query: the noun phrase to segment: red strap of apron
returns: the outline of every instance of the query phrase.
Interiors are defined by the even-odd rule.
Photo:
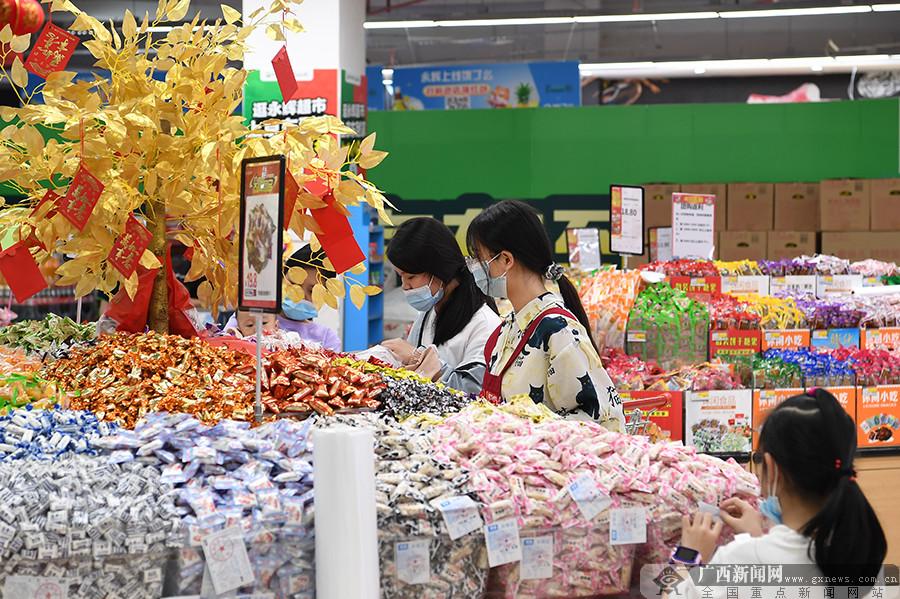
[[[515,360],[522,351],[543,318],[550,315],[557,314],[569,318],[573,320],[577,320],[575,316],[567,310],[556,307],[552,307],[539,314],[529,325],[516,348],[506,364],[497,376],[502,378],[506,371],[511,367]],[[488,369],[490,368],[490,358],[496,346],[502,326],[501,324],[491,335],[485,345],[485,363]]]

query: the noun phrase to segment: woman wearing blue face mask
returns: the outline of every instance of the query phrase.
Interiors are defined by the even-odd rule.
[[[807,393],[790,398],[775,408],[761,427],[759,449],[752,460],[760,469],[759,477],[764,493],[758,512],[745,501],[732,498],[722,502],[720,516],[738,534],[732,542],[716,549],[716,543],[723,524],[714,522],[708,513],[684,517],[681,545],[673,556],[673,564],[803,564],[817,567],[815,574],[827,577],[873,577],[877,575],[886,554],[886,538],[877,517],[858,484],[853,464],[857,443],[856,428],[853,421],[833,395],[823,389],[814,389]],[[763,515],[775,525],[763,535]],[[724,597],[727,591],[723,585],[716,595]]]
[[[332,329],[313,320],[318,316],[318,311],[312,301],[312,290],[317,282],[324,284],[327,279],[335,277],[335,273],[326,269],[324,265],[325,254],[320,250],[314,253],[310,246],[306,245],[292,254],[285,263],[284,272],[293,267],[300,267],[306,271],[306,278],[300,285],[304,293],[304,299],[297,302],[292,301],[286,297],[282,300],[282,312],[278,317],[278,330],[297,333],[302,339],[316,343],[326,349],[337,351],[341,351],[341,340]],[[237,318],[233,316],[224,328],[226,332],[237,327]]]
[[[467,243],[474,260],[469,266],[484,293],[496,298],[508,298],[514,309],[487,345],[488,371],[481,394],[487,398],[507,400],[514,396],[525,395],[570,419],[593,420],[611,430],[624,432],[624,415],[619,395],[602,365],[590,332],[590,326],[574,285],[564,276],[562,268],[553,261],[549,238],[535,210],[523,202],[506,200],[489,207],[474,219],[468,228]],[[560,294],[549,292],[546,287],[547,280],[557,282]]]
[[[492,305],[476,286],[456,238],[447,226],[432,218],[421,217],[406,221],[397,228],[387,247],[387,256],[401,279],[403,292],[408,303],[419,312],[406,341],[399,339],[387,340],[382,344],[395,354],[406,367],[420,372],[455,389],[469,393],[477,393],[481,387],[485,368],[484,345],[490,335],[501,322]],[[421,368],[423,360],[435,354],[436,358],[428,361],[429,367]]]

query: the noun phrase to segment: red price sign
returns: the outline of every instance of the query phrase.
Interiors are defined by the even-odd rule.
[[[716,330],[710,331],[710,337],[709,352],[711,358],[720,355],[752,355],[760,352],[762,336],[761,331],[745,330],[731,330]]]
[[[762,346],[763,351],[773,348],[778,349],[792,349],[805,348],[810,346],[810,331],[803,329],[798,329],[794,330],[768,330],[764,331]]]
[[[885,349],[894,350],[900,348],[900,328],[884,328],[882,329],[865,329],[863,338],[864,348],[869,349]]]
[[[670,285],[674,288],[684,291],[689,297],[698,301],[709,302],[713,296],[719,295],[721,291],[721,277],[716,276],[700,277],[674,276],[670,278]]]

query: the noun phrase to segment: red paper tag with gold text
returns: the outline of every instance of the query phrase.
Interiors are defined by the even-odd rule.
[[[299,88],[290,60],[286,46],[283,46],[281,50],[273,57],[272,63],[284,102],[296,99],[297,92]]]
[[[0,270],[16,299],[17,303],[21,304],[48,286],[45,278],[25,243],[19,241],[0,253]]]
[[[124,232],[116,240],[107,258],[108,263],[114,267],[126,278],[131,276],[145,251],[149,245],[152,235],[132,214],[126,222]]]
[[[80,231],[83,230],[104,188],[103,184],[86,169],[83,163],[79,168],[69,187],[66,196],[59,201],[59,212]]]
[[[43,78],[47,78],[51,73],[63,70],[71,58],[79,41],[77,37],[55,25],[48,22],[37,39],[24,65],[27,70]]]

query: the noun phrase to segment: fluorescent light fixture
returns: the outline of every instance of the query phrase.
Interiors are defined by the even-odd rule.
[[[383,79],[383,84],[387,86],[389,86],[393,85],[393,81],[390,79]]]
[[[834,56],[834,61],[841,63],[874,63],[884,61],[888,61],[892,58],[884,53],[880,55],[858,55],[854,56],[850,55],[840,56]]]
[[[421,28],[431,28],[437,26],[435,21],[431,20],[412,20],[408,21],[368,21],[364,23],[364,29],[398,29]]]
[[[823,66],[821,65],[814,65],[810,67],[813,72],[819,72],[823,71]]]
[[[680,20],[695,20],[714,19],[718,18],[719,13],[715,12],[684,12],[682,13],[635,14],[612,15],[577,16],[572,18],[577,23],[609,23],[632,22],[671,21]]]
[[[391,79],[393,78],[394,70],[391,68],[386,68],[382,69],[382,74],[384,79]]]
[[[587,70],[587,71],[599,69],[615,69],[652,68],[661,63],[656,63],[647,61],[649,62],[634,62],[612,63],[584,63],[579,65],[579,70]]]
[[[706,73],[707,72],[705,68],[703,67],[697,67],[694,69],[694,73],[698,75],[701,75]]]
[[[834,15],[872,12],[872,7],[867,5],[851,6],[818,7],[808,8],[786,9],[751,10],[739,11],[721,11],[717,14],[722,18],[726,19],[733,18],[754,18],[777,17],[810,16]]]
[[[807,8],[751,10],[682,12],[647,14],[584,15],[576,16],[446,20],[370,21],[363,23],[366,30],[426,28],[524,26],[577,24],[628,23],[663,21],[730,19],[794,17],[853,14],[900,11],[900,4],[885,4],[811,7]]]
[[[819,72],[841,73],[850,72],[854,67],[861,68],[870,67],[900,69],[900,55],[893,56],[883,55],[862,55],[834,57],[828,56],[793,58],[717,60],[619,63],[587,63],[579,65],[581,76],[586,77],[597,76],[620,77],[624,76],[639,77],[689,77],[702,74],[709,76],[759,74],[802,74],[810,71]]]

